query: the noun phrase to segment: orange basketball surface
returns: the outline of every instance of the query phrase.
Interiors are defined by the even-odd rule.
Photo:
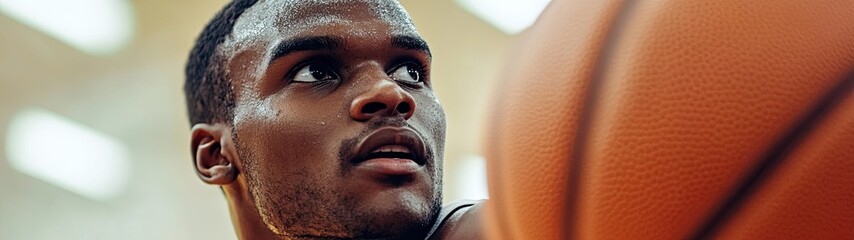
[[[486,143],[491,198],[487,204],[484,217],[489,239],[677,239],[700,238],[743,239],[854,239],[854,45],[854,0],[806,1],[686,1],[682,0],[612,1],[554,0],[520,42],[495,99]]]

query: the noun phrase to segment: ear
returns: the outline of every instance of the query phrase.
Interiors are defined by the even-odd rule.
[[[201,180],[209,184],[220,185],[226,185],[234,182],[238,174],[238,170],[234,163],[237,161],[237,156],[231,135],[231,127],[225,124],[214,124],[200,123],[193,126],[191,143],[193,159],[197,174]]]

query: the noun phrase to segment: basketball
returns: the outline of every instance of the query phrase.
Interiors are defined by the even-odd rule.
[[[494,99],[486,141],[490,195],[483,218],[490,239],[854,239],[854,90],[854,1],[842,0],[814,1],[689,1],[671,0],[649,1],[600,1],[554,0],[530,29],[521,38]]]

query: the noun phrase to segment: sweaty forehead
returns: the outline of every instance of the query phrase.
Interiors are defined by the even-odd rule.
[[[230,41],[236,42],[244,42],[273,35],[281,37],[286,36],[293,36],[320,26],[335,24],[345,24],[353,22],[378,21],[388,25],[393,34],[415,33],[415,29],[408,15],[400,4],[394,0],[261,0],[241,15],[235,24]]]

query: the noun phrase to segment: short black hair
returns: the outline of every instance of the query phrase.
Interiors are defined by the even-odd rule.
[[[184,88],[189,118],[191,126],[200,123],[226,123],[231,124],[234,105],[234,97],[231,84],[225,70],[225,58],[218,53],[219,47],[232,32],[235,23],[245,10],[254,5],[258,0],[233,0],[223,7],[217,15],[209,22],[200,35],[190,53],[185,72],[185,83]]]

